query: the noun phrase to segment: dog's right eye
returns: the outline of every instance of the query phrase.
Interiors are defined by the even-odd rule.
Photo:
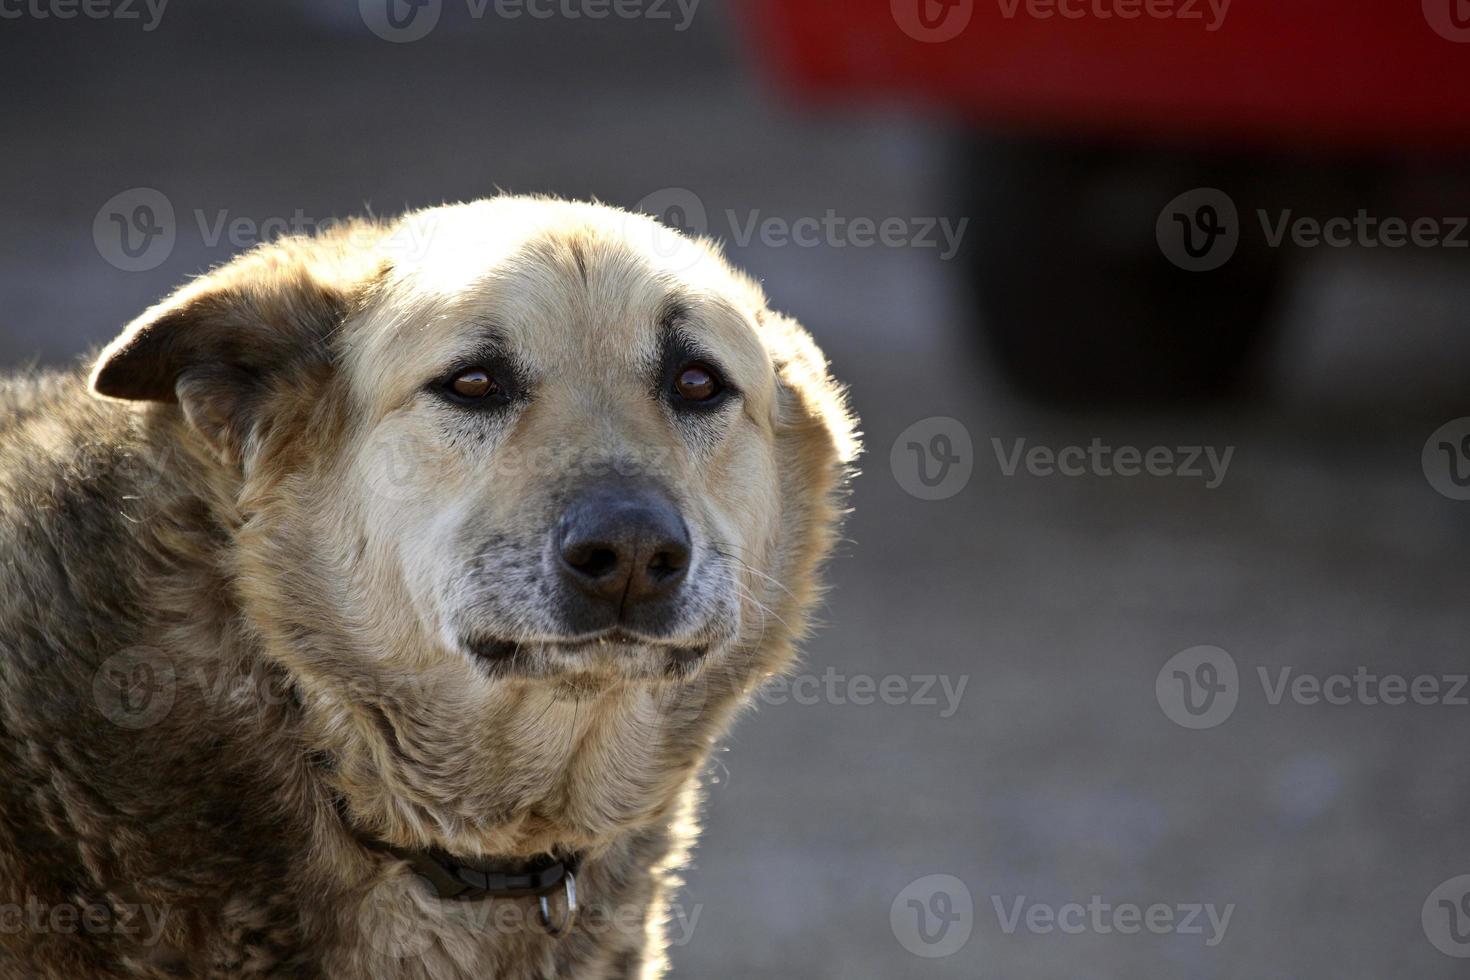
[[[492,373],[482,368],[471,368],[459,372],[449,379],[443,389],[453,400],[466,404],[481,404],[499,399],[504,396],[504,390]]]

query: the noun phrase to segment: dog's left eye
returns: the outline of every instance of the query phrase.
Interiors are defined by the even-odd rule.
[[[683,401],[698,404],[707,404],[718,398],[725,390],[725,384],[716,371],[705,364],[696,362],[687,365],[680,369],[675,378],[674,387],[677,394]]]

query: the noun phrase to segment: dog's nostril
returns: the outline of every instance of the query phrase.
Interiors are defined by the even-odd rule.
[[[688,565],[688,550],[672,544],[656,552],[650,561],[648,567],[648,573],[655,581],[664,581],[685,571]]]
[[[564,555],[567,563],[579,573],[593,579],[599,579],[616,571],[621,562],[618,552],[610,547],[594,546],[574,548]]]

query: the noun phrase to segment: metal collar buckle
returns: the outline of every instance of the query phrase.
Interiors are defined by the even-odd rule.
[[[579,910],[575,876],[579,868],[579,855],[562,860],[549,857],[514,871],[509,871],[487,867],[485,862],[457,859],[441,851],[410,851],[381,845],[380,848],[408,863],[415,874],[443,900],[474,901],[492,898],[537,898],[539,923],[549,936],[560,939],[572,932]],[[560,915],[554,915],[554,906],[560,906]]]
[[[560,924],[554,924],[551,913],[551,893],[544,893],[538,896],[541,925],[552,938],[561,939],[571,932],[575,924],[578,912],[575,872],[568,868],[561,881],[561,888],[564,901],[564,914]]]

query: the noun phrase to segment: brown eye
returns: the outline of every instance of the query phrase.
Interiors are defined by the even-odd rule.
[[[481,400],[497,393],[500,389],[495,380],[487,371],[480,369],[472,369],[463,372],[455,377],[450,384],[451,391],[461,398],[468,400]]]
[[[719,395],[723,388],[721,381],[714,371],[703,364],[692,364],[681,369],[676,378],[675,388],[680,397],[689,402],[701,403],[709,401]]]

